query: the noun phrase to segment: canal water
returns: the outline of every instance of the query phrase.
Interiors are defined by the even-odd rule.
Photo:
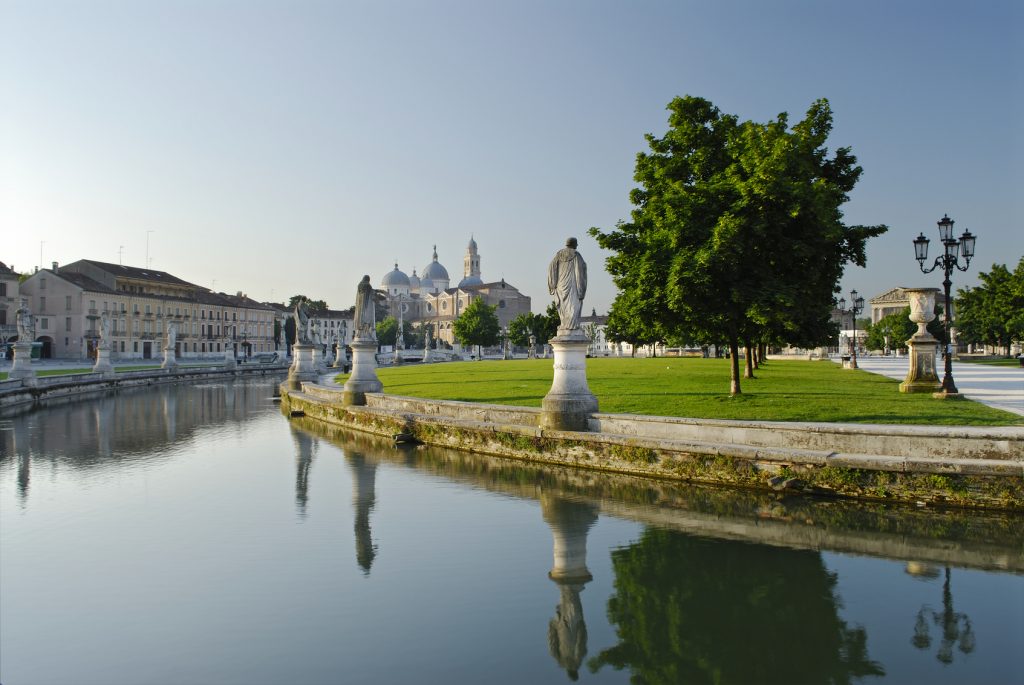
[[[579,472],[432,448],[396,448],[385,441],[285,418],[271,399],[273,383],[258,380],[138,389],[0,418],[0,680],[4,685],[234,683],[623,683],[1021,683],[1024,679],[1024,521],[1018,516],[809,500]]]

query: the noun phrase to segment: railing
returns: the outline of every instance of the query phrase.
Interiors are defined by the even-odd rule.
[[[90,318],[94,318],[99,316],[98,311],[96,308],[89,308],[88,311],[88,315]]]

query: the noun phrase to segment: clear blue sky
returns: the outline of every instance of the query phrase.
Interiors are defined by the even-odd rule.
[[[207,287],[280,301],[299,291],[345,308],[364,272],[376,283],[396,260],[406,273],[429,262],[433,243],[455,282],[461,276],[463,251],[471,233],[479,243],[485,280],[503,277],[533,297],[535,312],[547,305],[546,264],[568,235],[577,235],[592,276],[586,307],[606,311],[616,292],[588,227],[609,227],[628,216],[635,154],[644,148],[643,133],[664,133],[667,103],[676,95],[699,95],[743,119],[766,120],[785,110],[797,121],[815,98],[828,97],[835,112],[832,147],[851,146],[865,172],[845,210],[848,223],[887,223],[891,232],[869,244],[868,269],[849,268],[841,285],[870,297],[896,285],[939,286],[942,277],[920,275],[910,241],[921,231],[936,239],[935,223],[945,212],[978,236],[977,259],[953,284],[971,284],[995,262],[1014,265],[1024,250],[1024,2],[595,2],[327,2],[235,0],[0,1],[0,260],[19,269],[89,258],[123,263],[144,266],[148,236],[151,265]]]

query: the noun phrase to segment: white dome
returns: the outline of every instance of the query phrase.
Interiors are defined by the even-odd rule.
[[[388,272],[382,279],[382,286],[386,288],[390,287],[401,286],[409,287],[410,283],[409,277],[403,272],[399,270],[397,263],[396,263],[393,271]]]
[[[461,288],[469,286],[476,286],[483,285],[483,281],[479,277],[473,276],[467,276],[460,281],[458,285]]]
[[[409,278],[409,284],[411,289],[415,290],[419,290],[422,286],[422,282],[416,274],[415,267],[412,274]]]
[[[442,280],[443,281],[449,281],[450,277],[445,267],[438,262],[438,258],[435,245],[433,255],[433,261],[423,269],[422,279],[429,279],[432,281]]]

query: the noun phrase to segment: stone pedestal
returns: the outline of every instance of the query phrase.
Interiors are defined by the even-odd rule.
[[[102,345],[97,348],[96,355],[96,360],[92,370],[93,372],[105,375],[109,375],[114,373],[114,368],[110,360],[110,349],[107,345]]]
[[[377,342],[373,340],[361,340],[357,339],[351,343],[352,353],[352,373],[343,387],[343,405],[366,405],[365,394],[369,392],[382,392],[383,386],[376,374],[376,358]]]
[[[286,382],[288,390],[296,391],[301,389],[301,383],[316,381],[319,375],[314,365],[314,345],[294,344],[292,350],[293,363],[289,368],[288,378]]]
[[[933,393],[941,387],[941,383],[936,373],[936,353],[939,343],[927,330],[927,324],[935,318],[934,307],[937,289],[933,288],[905,289],[911,307],[910,320],[918,325],[918,330],[907,342],[909,353],[909,366],[908,373],[904,381],[899,387],[900,391],[906,393]]]
[[[225,345],[224,354],[223,366],[228,369],[233,369],[237,367],[237,361],[236,361],[233,348],[229,345]]]
[[[8,375],[8,380],[19,380],[34,379],[36,375],[34,370],[31,366],[31,360],[32,342],[16,342],[13,344],[14,350],[13,363]]]
[[[161,368],[168,370],[176,370],[178,367],[175,351],[173,347],[164,347],[164,359]]]
[[[586,353],[590,343],[586,336],[580,333],[561,336],[549,340],[554,354],[554,373],[552,387],[542,402],[541,427],[560,430],[587,431],[589,415],[598,410],[598,401],[589,389],[586,377]]]

